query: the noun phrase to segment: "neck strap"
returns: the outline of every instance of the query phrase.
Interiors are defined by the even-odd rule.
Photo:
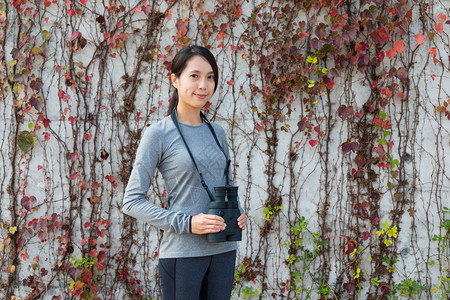
[[[171,118],[181,137],[191,158],[198,173],[201,181],[202,187],[206,190],[211,201],[214,201],[215,199],[205,182],[202,174],[199,170],[195,160],[181,131],[178,120],[176,110],[176,106],[172,111]],[[206,123],[210,130],[219,148],[224,155],[227,161],[224,173],[226,180],[226,185],[229,186],[229,169],[231,161],[226,154],[218,139],[214,130],[210,122],[209,122],[201,111],[200,114],[202,121]]]

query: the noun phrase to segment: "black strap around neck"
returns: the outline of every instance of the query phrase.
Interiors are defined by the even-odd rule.
[[[211,201],[214,201],[215,199],[205,182],[202,174],[199,170],[195,160],[185,139],[181,131],[178,120],[176,110],[176,106],[172,111],[171,118],[181,137],[191,158],[198,173],[200,177],[201,183],[204,189],[206,190]],[[218,139],[214,130],[210,122],[206,118],[202,112],[200,114],[202,121],[206,123],[210,130],[219,148],[225,157],[227,162],[224,173],[226,180],[226,185],[229,185],[229,169],[231,161],[226,154]]]

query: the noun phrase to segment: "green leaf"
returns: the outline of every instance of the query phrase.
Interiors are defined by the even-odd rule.
[[[44,41],[46,41],[50,40],[50,39],[52,35],[51,33],[46,30],[43,30],[41,33],[41,35]]]
[[[29,127],[30,131],[33,131],[35,127],[35,123],[32,123],[32,122],[28,124],[28,129]]]
[[[14,83],[13,90],[14,94],[17,96],[19,96],[23,90],[23,85],[19,83]]]
[[[323,74],[328,75],[328,69],[327,68],[323,68],[322,71]]]
[[[12,67],[17,64],[17,60],[12,60],[8,62],[8,67]]]
[[[21,131],[19,134],[18,141],[18,145],[21,150],[25,152],[28,152],[31,148],[31,147],[35,145],[37,141],[37,136],[34,132],[24,130],[26,131]]]
[[[31,51],[32,56],[33,55],[36,55],[42,52],[41,48],[39,47],[33,47]]]

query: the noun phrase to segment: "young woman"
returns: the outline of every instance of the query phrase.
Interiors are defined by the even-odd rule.
[[[226,225],[223,218],[217,215],[207,214],[211,199],[206,190],[214,191],[215,186],[224,186],[227,181],[224,171],[227,167],[229,155],[225,131],[218,125],[207,121],[201,113],[202,108],[212,96],[217,88],[218,80],[218,68],[214,56],[206,48],[198,46],[189,46],[177,53],[172,62],[171,82],[175,90],[169,107],[168,116],[147,128],[144,133],[137,151],[134,166],[126,188],[123,203],[123,212],[138,219],[164,230],[164,234],[159,251],[159,270],[164,300],[178,299],[189,300],[208,299],[213,300],[230,299],[233,282],[237,242],[208,243],[206,235],[224,230]],[[146,196],[156,169],[162,174],[168,195],[169,209],[162,208],[146,200]],[[241,214],[236,220],[239,228],[245,229],[247,218],[241,208]],[[179,129],[175,125],[174,119],[178,119]],[[207,185],[202,187],[202,181]]]

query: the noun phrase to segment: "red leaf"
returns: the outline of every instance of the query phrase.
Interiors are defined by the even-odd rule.
[[[80,3],[84,5],[88,4],[87,3],[87,0],[80,0]]]
[[[350,282],[349,283],[345,283],[343,284],[343,288],[349,293],[353,293],[354,290],[355,292],[356,287],[354,286],[356,285]]]
[[[378,116],[376,116],[373,122],[375,124],[381,124],[383,120]]]
[[[97,249],[93,249],[91,250],[93,251],[89,252],[89,256],[91,257],[95,257],[97,254]]]
[[[436,30],[439,34],[442,34],[443,32],[443,24],[441,23],[435,23],[434,26]]]
[[[432,47],[434,48],[429,48],[427,47],[429,51],[429,52],[433,58],[436,58],[437,52],[436,53],[436,48]]]
[[[404,93],[402,92],[398,92],[398,94],[397,94],[399,98],[404,99]]]
[[[397,75],[396,75],[400,80],[402,83],[406,83],[408,79],[408,72],[405,67],[400,67],[397,71]]]
[[[92,139],[92,134],[85,133],[84,135],[84,139],[88,140],[88,141]]]
[[[394,44],[394,48],[398,53],[402,53],[404,48],[404,41],[402,40],[398,41],[395,41]]]
[[[45,119],[42,120],[43,124],[45,128],[48,128],[50,123],[51,123],[51,120],[45,118]]]
[[[72,161],[76,161],[78,159],[78,155],[76,151],[75,153],[69,153],[69,155],[68,155],[70,160]]]
[[[381,93],[386,96],[389,97],[390,97],[392,93],[389,89],[383,88],[382,87]]]
[[[28,197],[29,196],[24,196],[21,200],[21,204],[27,211],[31,211],[31,209],[33,205],[37,200],[34,196]]]
[[[101,196],[93,195],[91,200],[93,203],[97,203],[100,199],[100,197]],[[89,201],[89,198],[88,199]]]
[[[69,118],[68,118],[72,126],[73,125],[76,123],[77,119],[77,117],[70,116]]]
[[[88,269],[84,269],[81,275],[81,278],[82,282],[89,286],[91,285],[93,277],[92,272]],[[93,252],[95,250],[94,248]]]
[[[390,50],[387,50],[385,51],[386,55],[389,59],[393,59],[391,58],[396,54],[396,50],[394,49]]]
[[[79,182],[79,184],[78,184],[81,189],[85,190],[87,189],[87,185],[85,180],[81,180],[83,181]]]
[[[371,237],[371,233],[366,231],[362,233],[363,240],[367,240]]]
[[[69,178],[72,180],[76,180],[74,179],[78,178],[79,174],[79,172],[76,172],[74,173],[69,175]]]
[[[343,153],[343,154],[347,153],[351,151],[355,152],[357,151],[359,147],[359,143],[355,142],[350,142],[346,141],[348,142],[344,142],[341,146]]]
[[[91,222],[87,222],[84,224],[84,228],[86,229],[91,227],[95,224]]]
[[[100,271],[104,270],[106,266],[106,264],[104,263],[97,262],[96,265],[97,270]]]
[[[44,139],[48,141],[49,139],[50,141],[50,134],[48,132],[44,132],[43,135],[44,135]]]
[[[147,13],[148,15],[149,11],[150,13],[152,8],[151,5],[144,5],[146,6],[142,6],[142,9],[146,15]]]
[[[444,22],[445,22],[446,18],[446,16],[441,13],[439,13],[438,17],[437,17],[439,21]]]
[[[228,83],[226,84],[230,85],[234,85],[234,81],[232,80],[230,80],[226,82]]]
[[[41,242],[45,242],[47,240],[48,234],[46,231],[40,231],[38,234],[38,236],[41,241]]]
[[[94,189],[102,187],[102,183],[101,183],[94,181],[92,185],[93,190]]]
[[[68,11],[67,11],[69,16],[73,16],[75,13],[76,12],[72,9],[68,9]]]
[[[258,123],[256,124],[255,125],[255,129],[258,131],[262,131],[263,129],[263,127]]]
[[[21,259],[24,261],[26,261],[28,257],[28,253],[26,252],[21,254],[20,255]]]
[[[318,142],[315,140],[310,140],[309,143],[312,147],[316,146]]]
[[[106,255],[105,250],[104,252],[103,250],[99,252],[98,255],[98,262],[101,262],[105,259]]]
[[[81,33],[78,31],[74,31],[76,32],[72,33],[70,40],[71,41],[75,40],[76,39],[81,36]]]
[[[374,31],[370,34],[373,40],[377,43],[384,44],[388,42],[390,37],[390,35],[386,28],[384,27],[382,27],[378,30]]]
[[[106,175],[105,177],[109,182],[114,183],[115,179],[114,175],[110,174],[112,175]]]
[[[330,78],[328,82],[326,83],[327,87],[327,88],[331,90],[334,86],[334,80]]]
[[[352,241],[348,241],[346,244],[345,249],[345,254],[351,254],[356,248],[356,243]]]
[[[338,109],[338,115],[343,119],[341,120],[345,120],[346,118],[354,115],[354,110],[352,106],[347,107],[346,105],[342,104]]]
[[[417,45],[420,45],[424,43],[425,42],[425,38],[423,34],[417,34],[413,37],[415,37],[417,41]]]
[[[102,238],[106,236],[106,229],[102,229],[102,230],[97,231],[97,235]]]

